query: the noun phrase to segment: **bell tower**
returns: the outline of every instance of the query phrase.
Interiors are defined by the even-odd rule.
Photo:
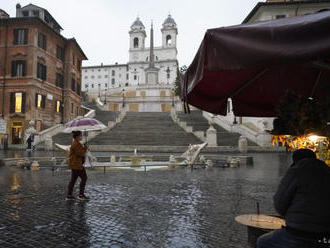
[[[129,32],[130,38],[130,50],[140,50],[145,48],[145,40],[146,36],[145,27],[142,22],[141,22],[139,17],[137,17],[137,18],[133,23]]]
[[[162,47],[167,48],[176,48],[176,44],[178,31],[177,30],[177,26],[174,20],[171,16],[170,13],[167,18],[165,20],[162,26],[161,33],[162,31]]]

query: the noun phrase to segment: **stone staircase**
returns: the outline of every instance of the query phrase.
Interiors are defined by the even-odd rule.
[[[95,137],[89,143],[93,145],[137,145],[160,146],[187,146],[190,144],[196,144],[202,142],[192,134],[186,132],[171,119],[170,113],[156,112],[127,112],[123,120],[112,129]]]
[[[202,131],[206,134],[206,130],[210,127],[207,119],[203,117],[202,111],[198,110],[194,110],[189,113],[191,114],[186,114],[183,112],[177,112],[177,117],[178,117],[180,121],[186,122],[187,126],[191,126],[194,132],[195,131]],[[217,132],[217,145],[220,146],[238,146],[238,142],[239,138],[241,135],[238,133],[232,133],[227,131],[221,127],[215,124],[213,125]],[[257,145],[253,142],[248,140],[248,145]]]
[[[105,125],[107,126],[109,121],[115,121],[120,112],[116,112],[104,111],[99,109],[96,104],[89,103],[91,104],[83,104],[87,107],[95,110],[95,116],[94,118],[100,121]],[[63,133],[59,133],[52,137],[53,142],[56,143],[64,145],[68,145],[72,143],[72,134]]]

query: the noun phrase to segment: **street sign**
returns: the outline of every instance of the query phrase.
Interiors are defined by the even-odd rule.
[[[5,120],[1,119],[0,122],[0,134],[6,134],[7,130],[7,122]]]

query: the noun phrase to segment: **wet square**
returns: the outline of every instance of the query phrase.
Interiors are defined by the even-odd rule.
[[[36,172],[9,167],[0,167],[0,247],[228,247],[243,248],[247,247],[247,229],[234,221],[235,216],[248,213],[256,213],[256,201],[260,202],[261,213],[275,213],[272,202],[272,198],[280,179],[290,162],[290,156],[284,153],[251,154],[254,158],[254,165],[237,168],[214,168],[210,169],[138,172],[130,171],[115,172],[89,171],[86,192],[91,198],[90,202],[65,201],[65,193],[71,172],[64,170],[53,173],[47,168]]]

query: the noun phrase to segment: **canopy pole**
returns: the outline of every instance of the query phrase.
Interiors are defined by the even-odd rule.
[[[265,68],[257,74],[251,79],[244,83],[243,86],[242,86],[233,93],[229,98],[232,98],[238,94],[244,89],[252,83],[253,83],[265,73],[265,72],[269,69]]]
[[[313,98],[313,96],[315,92],[317,86],[320,80],[322,74],[322,70],[321,68],[317,76],[316,80],[312,89],[312,91],[310,97],[312,100]]]

